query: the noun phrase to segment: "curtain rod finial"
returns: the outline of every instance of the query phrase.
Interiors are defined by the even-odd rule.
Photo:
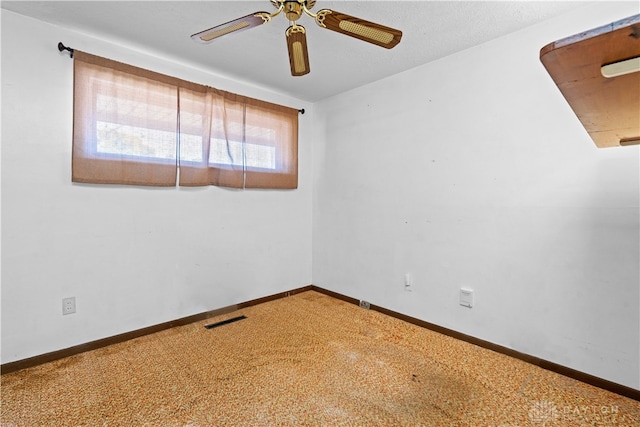
[[[305,109],[304,108],[302,109],[297,110],[300,112],[298,113],[305,114]]]
[[[61,53],[64,49],[65,50],[69,51],[70,55],[70,58],[73,58],[74,51],[72,48],[64,46],[65,45],[61,42],[59,42],[58,45],[58,49]]]

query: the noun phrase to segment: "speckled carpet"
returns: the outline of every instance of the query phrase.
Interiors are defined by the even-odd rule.
[[[213,318],[1,376],[1,426],[289,426],[547,426],[640,426],[640,403],[520,361],[321,294],[310,291]],[[209,330],[203,326],[242,315],[247,318]]]

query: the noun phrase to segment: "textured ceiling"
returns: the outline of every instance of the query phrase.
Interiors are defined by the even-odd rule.
[[[257,11],[274,11],[269,0],[253,1],[230,1],[12,1],[2,1],[1,8],[89,35],[170,59],[220,75],[312,102],[418,66],[551,18],[574,9],[585,7],[591,3],[572,1],[493,1],[318,1],[313,11],[328,8],[402,30],[403,38],[399,45],[389,50],[318,27],[311,18],[303,16],[298,23],[306,26],[311,73],[301,77],[291,77],[284,34],[289,23],[281,14],[269,23],[249,30],[223,37],[206,46],[196,43],[188,37],[194,33]]]

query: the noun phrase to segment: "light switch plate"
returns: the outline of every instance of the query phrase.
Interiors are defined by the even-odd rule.
[[[473,294],[473,290],[464,288],[460,288],[460,305],[465,307],[472,308],[473,306],[474,301]]]

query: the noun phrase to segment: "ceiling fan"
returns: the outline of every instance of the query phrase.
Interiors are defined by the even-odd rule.
[[[194,40],[201,43],[209,43],[225,35],[238,32],[270,22],[272,18],[283,12],[286,18],[290,21],[290,25],[285,31],[292,76],[302,76],[310,72],[305,28],[297,23],[298,19],[305,14],[313,18],[320,27],[334,31],[389,49],[393,48],[400,42],[402,35],[401,31],[329,9],[323,9],[314,14],[311,10],[315,5],[316,0],[270,0],[272,4],[277,10],[272,13],[260,11],[228,22],[197,33],[190,36]]]

